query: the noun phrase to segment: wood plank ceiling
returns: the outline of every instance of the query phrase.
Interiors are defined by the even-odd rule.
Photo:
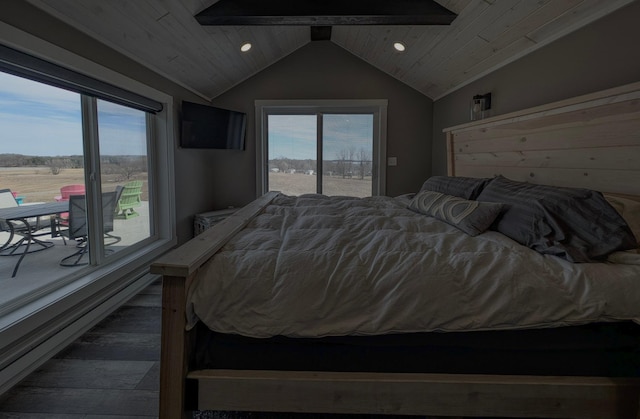
[[[449,26],[399,25],[342,25],[332,27],[331,41],[374,66],[433,99],[437,99],[488,73],[636,0],[436,0],[440,5],[459,15]],[[215,0],[27,0],[36,6],[205,98],[212,99],[310,42],[310,26],[201,26],[194,16],[214,4]],[[392,46],[397,40],[406,44],[406,51],[400,54]],[[249,41],[254,47],[247,53],[240,53],[240,44]]]

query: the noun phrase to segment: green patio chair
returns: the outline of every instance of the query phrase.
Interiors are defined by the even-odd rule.
[[[143,181],[132,181],[123,185],[117,204],[115,212],[117,218],[121,218],[128,219],[139,215],[134,208],[141,206],[141,192]]]

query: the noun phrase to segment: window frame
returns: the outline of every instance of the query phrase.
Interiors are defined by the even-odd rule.
[[[102,265],[66,277],[50,285],[41,287],[29,295],[11,302],[0,312],[0,365],[11,366],[0,371],[0,394],[9,388],[48,359],[51,355],[83,333],[156,278],[148,273],[150,263],[177,244],[175,219],[174,172],[175,125],[174,100],[172,96],[99,64],[0,21],[0,41],[3,45],[65,67],[69,69],[106,82],[162,103],[163,109],[151,117],[147,114],[147,130],[154,135],[148,149],[149,169],[149,187],[154,191],[150,199],[151,237],[133,245],[116,257],[106,259]]]
[[[374,99],[350,100],[331,99],[327,100],[255,100],[256,152],[256,190],[258,197],[268,192],[268,146],[267,142],[268,130],[268,115],[297,114],[373,114],[373,139],[372,196],[385,195],[386,191],[387,106],[389,102],[385,99]],[[319,117],[318,122],[319,126],[317,135],[322,135],[321,119]],[[322,159],[322,151],[320,150],[317,158]]]

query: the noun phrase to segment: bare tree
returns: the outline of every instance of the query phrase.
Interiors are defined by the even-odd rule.
[[[341,174],[343,178],[351,177],[353,174],[353,162],[355,158],[356,152],[354,147],[350,147],[341,149],[340,151],[336,153],[336,165],[337,171]]]
[[[368,151],[363,148],[361,148],[358,153],[358,170],[359,178],[362,179],[370,172],[371,162],[371,156]]]
[[[52,175],[56,175],[60,174],[65,164],[64,160],[61,158],[51,158],[48,163],[48,165],[50,169]]]

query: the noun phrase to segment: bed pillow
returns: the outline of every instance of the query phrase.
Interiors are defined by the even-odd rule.
[[[458,197],[469,200],[475,200],[485,186],[491,179],[487,178],[457,177],[447,176],[432,176],[424,182],[420,190],[421,191],[430,191],[439,192],[444,194]]]
[[[630,199],[607,194],[603,194],[608,203],[611,204],[622,217],[630,228],[636,239],[637,244],[640,246],[640,202]]]
[[[478,197],[479,201],[505,203],[505,210],[492,228],[520,243],[541,253],[555,255],[572,262],[585,262],[601,260],[614,251],[634,249],[637,244],[633,234],[622,217],[618,213],[605,199],[601,193],[587,189],[567,188],[532,184],[514,181],[498,176],[489,182]]]
[[[487,230],[492,224],[503,208],[503,204],[482,202],[467,200],[453,196],[431,191],[420,191],[411,201],[408,207],[412,210],[430,216],[447,223],[455,227],[472,236],[475,236]]]

